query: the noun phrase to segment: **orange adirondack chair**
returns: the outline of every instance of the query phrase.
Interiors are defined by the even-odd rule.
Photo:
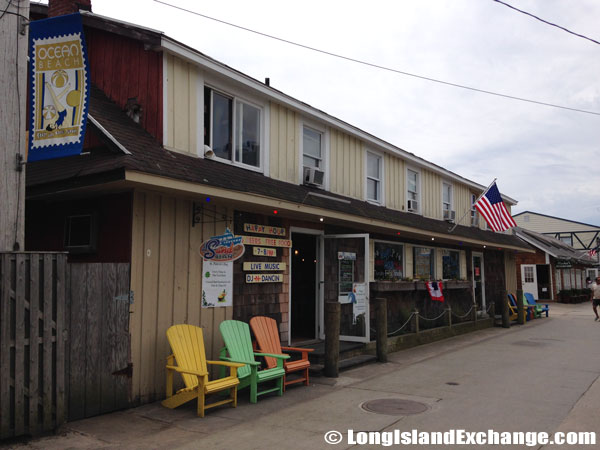
[[[310,363],[308,359],[308,353],[315,349],[298,348],[292,347],[282,347],[281,345],[277,323],[274,319],[262,316],[257,316],[250,319],[250,325],[255,336],[259,351],[263,353],[280,354],[290,352],[301,353],[301,359],[291,360],[284,361],[285,374],[283,390],[288,385],[304,382],[305,385],[309,386],[309,371]],[[276,359],[271,357],[265,356],[265,362],[268,368],[276,367],[277,363]],[[288,373],[302,372],[301,377],[290,380],[286,379]]]

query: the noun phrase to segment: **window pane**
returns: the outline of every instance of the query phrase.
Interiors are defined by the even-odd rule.
[[[320,166],[320,160],[309,156],[304,155],[303,158],[303,165],[309,167],[319,168]]]
[[[460,276],[459,255],[459,251],[444,251],[442,256],[443,272],[443,279],[458,279]]]
[[[236,102],[237,111],[236,134],[236,160],[246,164],[258,167],[260,163],[259,157],[260,153],[260,110],[254,106],[241,102]]]
[[[380,158],[377,156],[367,152],[367,176],[376,179],[380,179]]]
[[[212,127],[212,149],[216,156],[226,159],[231,160],[232,138],[232,100],[218,93],[213,91],[213,113],[212,118],[213,122]]]
[[[417,173],[413,171],[409,170],[408,169],[407,179],[408,191],[416,193],[417,191]]]
[[[304,127],[303,132],[303,151],[304,155],[308,155],[318,159],[322,159],[321,147],[321,143],[322,137],[321,133],[306,127]]]
[[[375,268],[375,280],[383,280],[398,281],[403,278],[403,248],[401,245],[397,245],[385,243],[378,243],[376,242],[374,246],[375,256],[374,266]]]
[[[369,178],[368,180],[367,178],[367,198],[370,200],[379,200],[379,182],[375,180]]]
[[[447,184],[444,183],[443,186],[443,202],[446,203],[450,204],[451,202],[451,186]]]
[[[429,248],[418,247],[414,247],[414,277],[429,280],[434,278],[433,270],[433,249]]]

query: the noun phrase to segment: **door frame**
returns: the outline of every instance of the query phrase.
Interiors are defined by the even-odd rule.
[[[475,270],[474,257],[480,257],[481,261],[481,291],[482,311],[486,311],[485,287],[485,273],[484,266],[485,268],[484,257],[484,252],[472,252],[471,262],[472,264],[472,281],[474,301],[475,299],[475,295],[476,284],[475,277]]]
[[[538,293],[539,287],[537,279],[537,264],[521,264],[521,289],[524,293],[529,291],[536,299],[540,297]],[[533,283],[526,283],[529,285],[535,285],[535,292],[530,292],[530,290],[525,288],[525,268],[530,268],[528,267],[533,267],[533,279],[534,279]]]
[[[289,276],[290,286],[288,298],[288,345],[291,345],[292,333],[292,271],[293,269],[292,264],[293,234],[303,234],[315,236],[317,261],[315,279],[316,279],[315,288],[315,339],[319,338],[319,328],[323,299],[323,293],[321,287],[320,281],[323,277],[321,250],[322,243],[320,237],[324,234],[323,230],[291,226],[289,236],[292,241],[288,258]]]
[[[364,278],[366,286],[366,293],[365,330],[365,336],[348,336],[340,334],[339,339],[345,341],[369,343],[370,339],[370,334],[369,289],[370,257],[369,259],[370,233],[355,233],[353,234],[334,234],[330,235],[324,234],[320,237],[320,252],[319,259],[321,263],[319,265],[320,271],[320,275],[318,283],[320,288],[320,309],[319,318],[320,316],[319,328],[319,339],[325,339],[324,320],[324,289],[321,288],[324,284],[324,262],[325,258],[324,241],[326,239],[357,238],[363,238],[365,243],[364,256],[365,260],[364,269]]]

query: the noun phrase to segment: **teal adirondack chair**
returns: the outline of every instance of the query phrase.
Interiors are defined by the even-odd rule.
[[[541,317],[544,312],[545,312],[547,318],[549,314],[549,305],[547,304],[538,304],[535,299],[533,295],[530,293],[524,293],[524,301],[530,305],[533,306],[534,314],[535,312],[536,317]]]
[[[258,396],[272,392],[276,392],[279,396],[283,395],[283,391],[285,371],[283,361],[289,358],[289,355],[264,353],[258,353],[254,352],[251,339],[249,325],[243,322],[232,320],[228,320],[221,323],[219,327],[221,333],[224,340],[225,346],[221,351],[220,356],[221,360],[246,364],[245,366],[238,369],[237,374],[240,383],[237,390],[250,386],[250,403],[256,403]],[[270,369],[259,370],[260,362],[255,360],[255,356],[266,356],[276,358],[277,362],[277,366]],[[271,380],[275,381],[276,386],[259,391],[258,386],[263,383]]]

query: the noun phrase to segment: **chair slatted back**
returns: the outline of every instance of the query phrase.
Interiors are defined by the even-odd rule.
[[[207,368],[205,351],[202,328],[192,325],[181,324],[172,326],[168,329],[166,334],[178,367],[205,373],[207,372]],[[191,375],[182,373],[182,375],[186,388],[195,388],[198,384],[198,377]]]
[[[249,326],[244,322],[233,320],[226,320],[221,323],[219,327],[221,333],[230,358],[235,361],[255,361]],[[238,369],[238,378],[243,378],[250,375],[251,370],[250,366],[246,365]]]
[[[257,316],[250,319],[250,326],[255,336],[261,352],[276,354],[282,354],[281,344],[277,322],[271,318],[263,316]],[[272,357],[265,357],[265,361],[268,368],[273,368],[277,366],[277,360]]]

